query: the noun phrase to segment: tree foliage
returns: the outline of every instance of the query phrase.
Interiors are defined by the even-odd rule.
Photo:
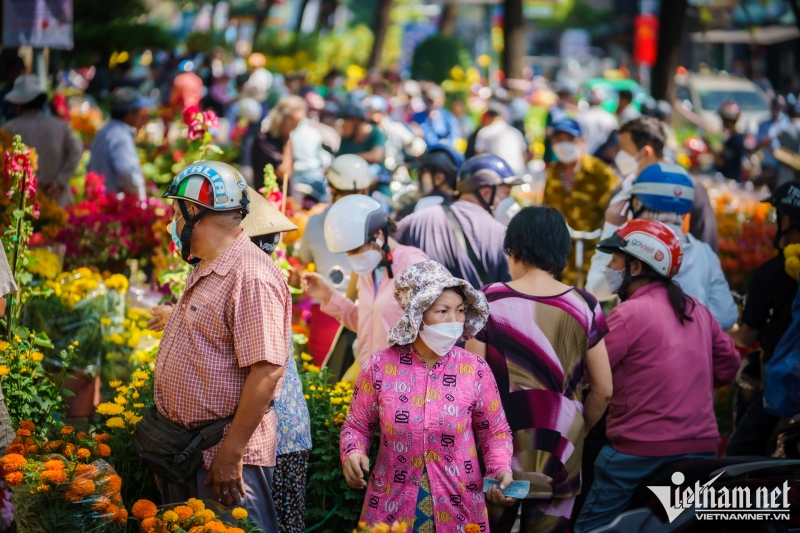
[[[448,79],[452,68],[456,66],[466,69],[471,66],[471,59],[464,43],[458,38],[437,34],[428,38],[417,46],[413,54],[411,70],[411,78],[419,80],[428,80],[439,84]]]

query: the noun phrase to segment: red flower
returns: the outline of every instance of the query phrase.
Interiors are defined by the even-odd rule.
[[[27,171],[30,167],[30,161],[27,154],[18,154],[13,156],[11,163],[11,168],[13,172],[20,172]]]
[[[180,150],[175,150],[172,154],[173,161],[176,163],[180,161],[183,157],[185,152]]]
[[[187,126],[191,126],[193,122],[197,119],[197,115],[200,114],[199,108],[196,105],[192,105],[185,108],[183,112],[183,121]]]
[[[38,185],[38,180],[36,176],[29,172],[29,176],[27,182],[26,193],[29,198],[33,198],[36,194],[37,189]]]
[[[275,189],[271,191],[267,197],[267,200],[274,206],[280,209],[282,202],[283,196],[280,190]]]
[[[33,205],[32,209],[32,213],[35,219],[38,219],[40,215],[40,205],[38,201],[36,201]]]

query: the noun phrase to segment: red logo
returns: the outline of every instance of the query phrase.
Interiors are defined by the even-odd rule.
[[[657,250],[654,255],[654,257],[656,260],[657,261],[662,261],[664,258],[664,253],[659,250]]]
[[[682,190],[680,187],[676,186],[674,190],[674,194],[677,198],[678,197],[682,196]]]

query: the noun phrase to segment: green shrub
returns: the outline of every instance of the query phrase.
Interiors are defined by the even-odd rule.
[[[418,45],[413,54],[411,70],[411,79],[426,80],[439,84],[448,79],[452,68],[456,66],[466,69],[472,66],[471,59],[464,43],[458,38],[436,34],[430,37]]]

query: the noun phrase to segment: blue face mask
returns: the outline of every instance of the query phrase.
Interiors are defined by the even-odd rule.
[[[179,236],[177,232],[177,220],[174,220],[171,225],[171,233],[172,239],[179,251],[182,249],[182,244]]]

